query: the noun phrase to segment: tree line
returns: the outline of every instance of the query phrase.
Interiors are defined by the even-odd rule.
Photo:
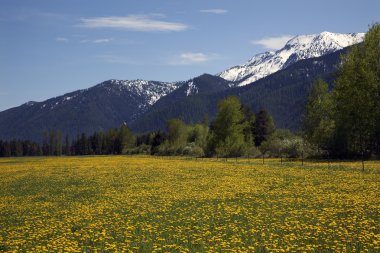
[[[127,149],[133,147],[135,143],[135,137],[126,125],[122,124],[119,128],[113,128],[106,132],[96,132],[88,137],[84,132],[71,141],[68,135],[63,138],[61,131],[51,131],[43,133],[43,139],[42,143],[35,142],[27,140],[22,140],[0,141],[0,157],[19,156],[49,156],[72,155],[98,155],[121,154]]]
[[[182,155],[200,157],[208,156],[229,157],[239,157],[243,156],[254,157],[265,155],[267,156],[298,157],[303,153],[306,146],[300,136],[295,135],[287,130],[276,129],[272,116],[267,111],[262,110],[255,114],[250,108],[241,104],[237,97],[232,96],[219,101],[217,116],[211,123],[206,115],[203,121],[196,124],[185,124],[181,119],[172,119],[167,122],[166,131],[151,132],[134,136],[126,124],[122,124],[119,128],[111,129],[106,132],[96,132],[88,137],[84,132],[72,140],[67,136],[63,139],[63,134],[58,131],[44,132],[42,143],[18,140],[6,141],[0,141],[0,156],[34,156],[87,155],[134,154],[163,155]]]

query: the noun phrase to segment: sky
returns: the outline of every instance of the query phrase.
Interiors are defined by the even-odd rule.
[[[322,0],[316,1],[294,0],[267,0],[263,1],[243,0],[104,0],[0,0],[0,111],[23,104],[28,101],[41,101],[76,90],[88,88],[106,80],[113,79],[131,80],[138,79],[164,81],[183,81],[206,73],[215,74],[236,65],[242,64],[258,53],[281,48],[291,37],[303,34],[315,34],[325,31],[341,33],[365,32],[372,23],[380,21],[380,0]]]

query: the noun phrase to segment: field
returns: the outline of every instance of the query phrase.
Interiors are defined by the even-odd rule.
[[[0,251],[19,252],[380,252],[380,162],[366,162],[366,170],[362,172],[360,163],[334,163],[328,168],[327,164],[307,162],[303,166],[298,162],[280,164],[278,160],[269,160],[263,165],[260,160],[231,160],[227,162],[212,160],[191,160],[183,158],[139,157],[108,156],[104,157],[20,158],[0,158]]]

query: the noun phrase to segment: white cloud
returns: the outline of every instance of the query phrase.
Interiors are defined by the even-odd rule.
[[[175,58],[176,59],[169,64],[174,65],[180,65],[197,64],[206,62],[212,60],[213,60],[218,56],[215,54],[207,54],[201,53],[185,52],[187,53],[182,53],[178,56]]]
[[[107,43],[112,41],[114,39],[112,38],[105,38],[101,39],[97,39],[93,40],[93,43]]]
[[[55,40],[59,42],[68,42],[68,38],[62,37],[57,37]]]
[[[284,36],[266,38],[258,40],[251,41],[252,44],[255,44],[263,46],[264,48],[271,49],[279,49],[283,47],[290,39],[294,37],[295,36],[289,35],[282,35]]]
[[[182,23],[170,22],[162,21],[153,19],[147,16],[137,15],[129,15],[131,16],[119,17],[115,16],[109,17],[105,17],[87,18],[81,19],[80,27],[89,28],[115,28],[146,32],[155,31],[172,31],[176,32],[181,31],[188,29],[187,25]]]
[[[205,10],[200,10],[200,12],[205,13],[220,14],[225,14],[229,11],[228,10],[222,9],[203,9]]]
[[[108,43],[114,40],[112,39],[114,38],[101,38],[99,39],[90,40],[88,39],[82,40],[79,42],[84,43],[94,43],[98,44],[103,43]]]

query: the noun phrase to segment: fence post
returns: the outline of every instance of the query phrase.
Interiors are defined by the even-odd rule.
[[[362,150],[362,171],[364,171],[364,153]]]
[[[328,169],[330,169],[330,160],[329,151],[327,152],[328,156]]]

